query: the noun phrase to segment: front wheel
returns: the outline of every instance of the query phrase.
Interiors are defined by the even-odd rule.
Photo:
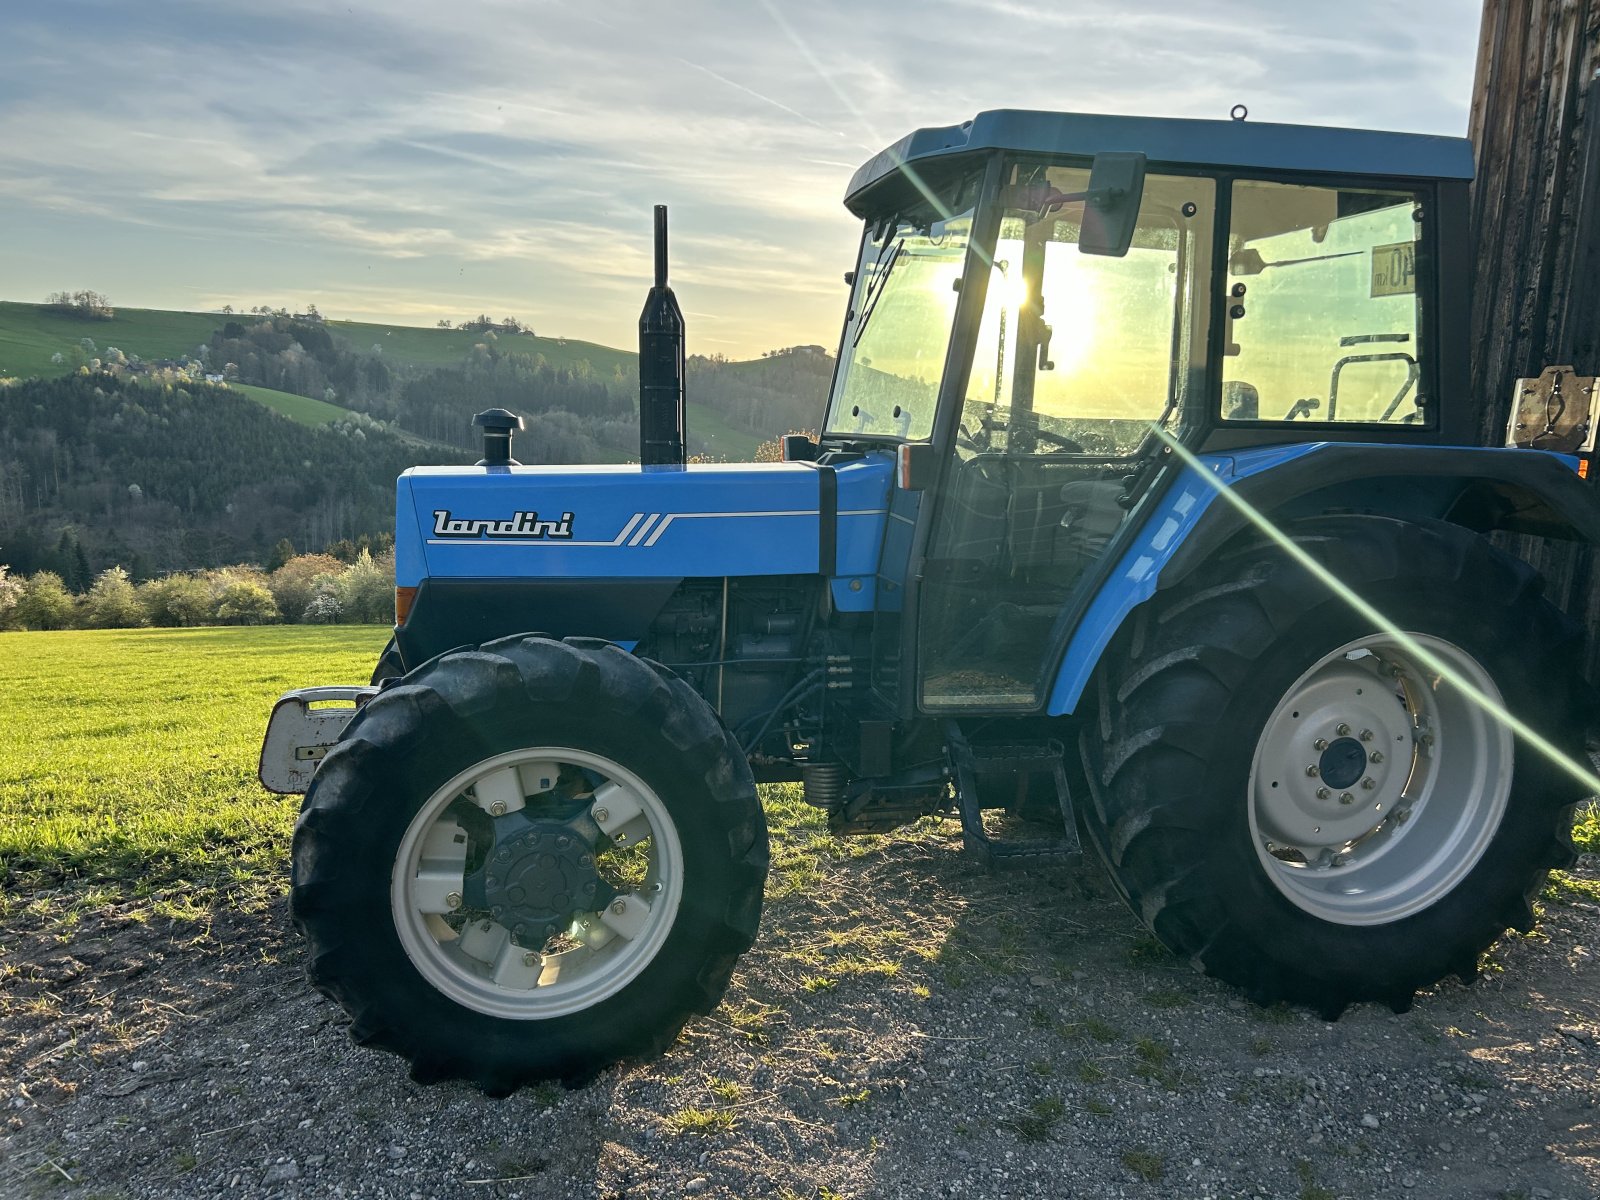
[[[497,1094],[538,1078],[583,1079],[613,1062],[662,1051],[692,1014],[713,1008],[757,926],[767,858],[765,827],[747,764],[714,714],[688,686],[608,643],[518,638],[444,656],[369,701],[315,775],[294,835],[292,913],[308,939],[313,983],[348,1009],[355,1038],[404,1055],[418,1079],[466,1078]]]
[[[1382,629],[1276,546],[1246,545],[1147,606],[1109,654],[1099,694],[1099,726],[1084,736],[1092,799],[1085,824],[1120,890],[1164,944],[1263,1002],[1303,1002],[1332,1017],[1353,1001],[1378,1000],[1403,1009],[1416,991],[1452,973],[1471,978],[1480,954],[1509,925],[1530,926],[1531,904],[1549,868],[1571,861],[1570,809],[1582,790],[1545,749],[1516,735],[1499,714],[1510,712],[1580,764],[1586,691],[1574,670],[1577,628],[1542,598],[1535,573],[1459,527],[1365,516],[1307,520],[1288,527],[1296,543],[1396,627]]]

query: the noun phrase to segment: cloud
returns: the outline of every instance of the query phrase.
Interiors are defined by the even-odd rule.
[[[1243,100],[1257,117],[1461,133],[1469,100],[1477,0],[1419,0],[1403,13],[1374,0],[1316,9],[1257,0],[1212,4],[1083,0],[1051,7],[1012,0],[887,0],[883,3],[687,0],[671,11],[637,0],[602,7],[516,1],[278,0],[272,5],[220,5],[200,0],[7,0],[8,70],[0,80],[0,220],[14,245],[3,287],[28,299],[78,279],[129,305],[312,300],[345,316],[459,317],[483,308],[519,313],[548,331],[628,346],[649,274],[650,205],[672,205],[674,281],[687,308],[723,314],[690,324],[691,341],[738,353],[834,338],[857,231],[839,202],[853,167],[914,126],[960,122],[985,107],[1024,107],[1216,116]]]

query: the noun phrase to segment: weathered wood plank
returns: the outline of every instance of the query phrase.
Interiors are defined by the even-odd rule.
[[[1582,374],[1600,373],[1600,85],[1593,84],[1600,69],[1600,0],[1485,0],[1469,129],[1477,154],[1478,174],[1474,189],[1472,230],[1475,271],[1472,382],[1484,441],[1497,445],[1503,435],[1515,380],[1555,363],[1570,363]],[[1592,550],[1563,543],[1516,538],[1516,547],[1546,575],[1550,595],[1591,629],[1587,660],[1592,677],[1600,677],[1600,573]]]

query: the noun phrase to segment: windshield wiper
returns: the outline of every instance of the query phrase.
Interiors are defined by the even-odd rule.
[[[900,236],[890,247],[886,257],[880,257],[881,269],[864,299],[862,312],[857,322],[851,349],[858,345],[883,293],[890,275],[897,264],[904,246],[905,238]]]

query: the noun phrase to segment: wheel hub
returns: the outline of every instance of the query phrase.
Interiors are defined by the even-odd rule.
[[[490,911],[495,921],[509,930],[513,943],[538,950],[554,935],[569,926],[577,913],[600,910],[612,897],[613,891],[597,872],[592,844],[572,824],[554,819],[529,818],[520,812],[495,818],[494,841],[485,856],[481,872],[482,906]]]
[[[1362,779],[1367,767],[1367,748],[1354,737],[1342,737],[1328,746],[1322,753],[1319,763],[1320,777],[1328,788],[1341,790],[1350,788]]]
[[[1359,639],[1325,655],[1290,686],[1260,734],[1250,776],[1250,829],[1258,856],[1273,882],[1292,902],[1318,916],[1347,924],[1378,924],[1400,919],[1425,907],[1454,886],[1476,862],[1498,825],[1509,791],[1512,756],[1509,732],[1466,696],[1465,687],[1499,704],[1496,684],[1472,654],[1437,637],[1414,632],[1401,640],[1382,634]]]

